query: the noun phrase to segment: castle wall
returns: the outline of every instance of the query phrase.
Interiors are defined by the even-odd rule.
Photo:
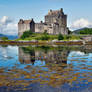
[[[47,30],[47,33],[51,34],[55,34],[53,35],[58,34],[61,33],[59,34],[63,34],[67,35],[68,33],[68,29],[64,26],[59,26],[58,24],[48,25],[37,23],[35,25],[35,32],[38,33],[44,33],[45,30]]]
[[[53,34],[53,26],[49,26],[48,24],[47,29],[47,33],[49,34]]]
[[[45,17],[45,21],[47,24],[51,24],[55,22],[58,22],[56,21],[58,16],[56,15],[46,15]]]
[[[53,23],[53,16],[45,16],[45,21],[48,25],[49,24]]]
[[[59,32],[64,35],[67,35],[68,33],[68,28],[64,27],[59,27]]]
[[[66,28],[67,26],[67,15],[64,15],[63,18],[63,24]]]
[[[53,27],[50,25],[49,25],[42,23],[36,23],[35,26],[35,32],[38,33],[44,33],[45,31],[46,29],[47,31],[47,33],[52,34],[53,34]]]
[[[35,23],[35,32],[38,33],[43,33],[44,31],[44,24],[42,23]]]
[[[18,33],[19,37],[21,37],[25,31],[32,30],[30,31],[35,32],[35,23],[33,22],[29,23],[18,23]]]
[[[35,32],[35,23],[33,21],[30,25],[30,30],[33,32]]]
[[[25,31],[30,30],[30,24],[18,24],[18,31],[19,29],[18,33],[19,37],[21,37]]]

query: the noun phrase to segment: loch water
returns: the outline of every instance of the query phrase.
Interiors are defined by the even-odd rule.
[[[92,92],[92,46],[12,46],[8,45],[10,46],[0,46],[0,92]]]

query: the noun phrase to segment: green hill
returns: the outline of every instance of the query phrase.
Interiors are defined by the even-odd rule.
[[[73,31],[73,34],[92,34],[92,28],[84,28],[80,29]]]

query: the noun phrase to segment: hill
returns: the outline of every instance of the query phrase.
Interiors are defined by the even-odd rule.
[[[9,40],[13,40],[18,38],[18,36],[16,35],[8,35],[0,34],[0,37],[8,37]]]
[[[88,35],[92,35],[92,28],[88,28],[86,27],[84,28],[83,28],[73,31],[73,34],[83,34]]]
[[[86,27],[84,28],[78,29],[73,31],[73,34],[80,34],[80,30],[81,31],[88,29],[91,29]]]

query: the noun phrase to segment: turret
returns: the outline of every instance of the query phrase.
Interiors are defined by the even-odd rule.
[[[24,22],[23,19],[20,19],[19,22],[19,24],[22,24]]]
[[[60,12],[63,12],[63,8],[62,9],[61,7]]]

